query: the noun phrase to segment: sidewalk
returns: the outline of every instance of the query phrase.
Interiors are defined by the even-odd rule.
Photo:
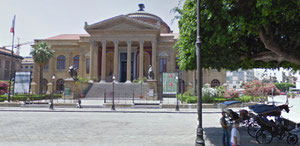
[[[158,109],[150,108],[116,108],[116,110],[114,112],[110,107],[102,108],[65,108],[55,107],[54,105],[54,110],[50,110],[49,108],[45,106],[46,107],[0,107],[0,112],[12,112],[16,111],[21,112],[87,112],[112,113],[169,113],[188,114],[195,114],[197,113],[197,109],[188,109],[184,108],[179,110],[180,111],[175,111],[175,108],[162,108]],[[218,108],[213,109],[210,108],[206,109],[202,109],[203,113],[211,114],[220,113],[221,111],[221,109],[216,109]]]

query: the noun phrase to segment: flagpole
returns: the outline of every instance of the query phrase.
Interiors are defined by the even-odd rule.
[[[13,70],[12,72],[13,62],[13,54],[14,50],[13,52],[14,47],[14,43],[15,31],[14,32],[15,28],[15,20],[16,16],[14,14],[13,25],[12,23],[13,27],[12,25],[13,29],[13,33],[12,31],[13,35],[12,42],[11,59],[10,66],[9,79],[10,77],[9,84],[10,82],[9,87],[8,98],[8,102],[10,102],[11,91],[12,81],[12,74]]]

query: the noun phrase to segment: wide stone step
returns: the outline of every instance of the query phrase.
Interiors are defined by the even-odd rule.
[[[138,83],[114,83],[114,95],[117,100],[117,98],[122,99],[132,99],[132,97],[137,98],[138,98],[142,95],[144,97],[148,97],[149,88],[147,83],[142,83],[144,84]],[[91,88],[88,92],[86,96],[87,100],[89,98],[102,98],[106,97],[108,99],[112,98],[113,88],[113,84],[111,83],[94,83]]]

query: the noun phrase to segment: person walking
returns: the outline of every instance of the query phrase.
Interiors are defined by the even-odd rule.
[[[226,112],[222,111],[222,116],[220,120],[220,123],[222,127],[223,133],[222,139],[223,145],[224,146],[229,146],[229,142],[230,138],[229,133],[230,127],[226,122],[225,117],[225,113]]]
[[[238,132],[239,123],[240,122],[236,121],[235,120],[234,125],[231,131],[231,141],[230,146],[241,146],[240,135],[239,130]]]

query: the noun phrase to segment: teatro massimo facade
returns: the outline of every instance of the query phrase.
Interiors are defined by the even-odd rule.
[[[52,88],[58,93],[62,93],[66,86],[66,82],[70,77],[68,70],[69,66],[73,65],[77,68],[79,77],[84,78],[88,78],[90,84],[107,84],[112,82],[113,74],[119,84],[130,85],[134,80],[148,77],[149,66],[151,65],[154,75],[149,88],[153,88],[156,96],[161,96],[162,92],[162,72],[177,72],[178,68],[176,62],[176,50],[174,50],[174,45],[178,37],[178,34],[173,33],[168,25],[159,17],[153,14],[145,12],[142,6],[137,12],[117,16],[92,24],[85,23],[84,28],[88,34],[63,34],[40,40],[35,40],[35,44],[44,40],[55,52],[54,58],[50,59],[49,64],[45,67],[43,83],[44,92],[49,93]],[[211,84],[221,85],[226,82],[226,75],[225,71],[210,71],[206,70],[204,73],[204,84]],[[195,80],[194,71],[184,72],[181,78],[183,85],[185,91],[193,87]],[[38,91],[39,77],[38,79],[39,69],[35,64],[34,73],[35,75],[33,81],[32,91]],[[56,78],[53,86],[51,78],[54,74]]]

